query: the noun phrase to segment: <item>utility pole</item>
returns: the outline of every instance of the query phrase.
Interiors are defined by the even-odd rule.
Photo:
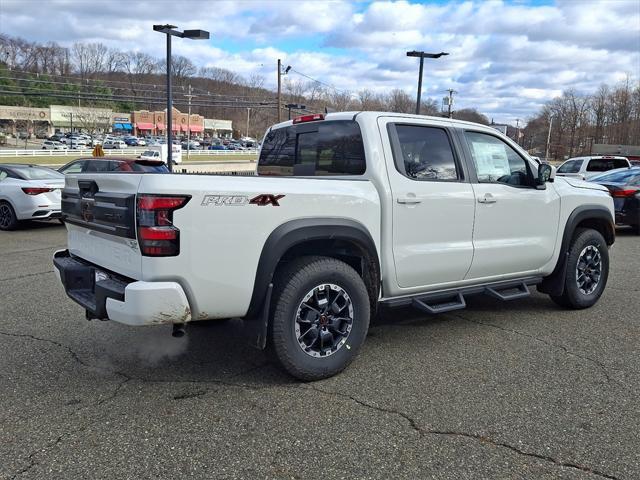
[[[249,135],[249,131],[250,113],[250,108],[247,108],[247,116],[246,131],[246,135],[245,135],[248,139]]]
[[[516,142],[519,146],[520,133],[519,126],[519,119],[516,119]]]
[[[448,89],[449,96],[447,97],[449,98],[448,103],[448,118],[452,118],[452,113],[453,99],[453,95],[457,93],[458,92],[452,89]]]
[[[197,97],[194,95],[192,95],[192,87],[190,83],[188,86],[188,94],[184,96],[188,98],[188,108],[187,131],[187,163],[190,158],[190,126],[191,108],[191,104],[192,98]]]
[[[545,154],[545,159],[548,163],[549,159],[549,155],[551,131],[552,130],[553,116],[550,116],[549,122],[549,126],[547,140]]]
[[[281,77],[287,74],[291,69],[291,65],[287,66],[283,72],[282,68],[281,59],[278,59],[277,62],[277,122],[280,123],[281,121]]]

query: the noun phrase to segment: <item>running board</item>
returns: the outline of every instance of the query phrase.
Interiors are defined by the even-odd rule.
[[[411,306],[430,314],[437,314],[466,308],[465,298],[471,295],[483,294],[500,300],[505,301],[528,297],[531,293],[528,286],[540,284],[542,277],[530,277],[522,279],[493,283],[440,291],[386,299],[382,300],[381,304],[391,307]]]

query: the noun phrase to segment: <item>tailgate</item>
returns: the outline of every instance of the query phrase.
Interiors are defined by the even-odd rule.
[[[68,229],[68,249],[71,254],[111,271],[135,279],[141,278],[141,256],[136,238],[135,219],[136,195],[142,174],[89,174],[87,175],[70,175],[66,177],[66,185],[62,192],[62,213]]]

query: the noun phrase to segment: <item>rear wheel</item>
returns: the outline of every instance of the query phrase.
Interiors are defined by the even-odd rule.
[[[591,307],[598,301],[603,292],[607,282],[609,270],[609,258],[607,245],[605,239],[598,231],[590,229],[578,229],[574,236],[567,259],[567,266],[565,278],[564,293],[559,296],[551,296],[552,300],[559,305],[567,308],[580,309]]]
[[[303,257],[296,260],[279,272],[275,280],[274,307],[271,322],[271,340],[276,357],[285,370],[295,377],[307,381],[317,380],[335,375],[347,367],[356,356],[367,334],[370,317],[369,297],[363,280],[353,268],[344,262],[328,257]]]
[[[18,224],[18,220],[14,211],[11,205],[7,202],[0,202],[0,230],[8,231],[9,230],[14,230]]]

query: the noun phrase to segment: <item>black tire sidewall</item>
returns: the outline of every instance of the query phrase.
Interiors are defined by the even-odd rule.
[[[8,206],[12,216],[12,222],[6,227],[1,227],[0,225],[0,230],[9,231],[13,230],[17,227],[18,223],[17,217],[15,211],[10,203],[5,201],[1,201],[0,205],[4,205]]]
[[[604,238],[598,231],[588,229],[578,233],[571,247],[567,261],[567,268],[565,284],[565,292],[563,296],[569,305],[574,308],[587,308],[592,306],[598,301],[604,290],[608,281],[609,267],[609,254],[606,242]],[[595,246],[601,255],[602,269],[601,277],[597,287],[591,294],[586,295],[580,291],[576,279],[576,268],[579,257],[582,251],[589,245]]]
[[[302,268],[311,267],[313,272],[301,279],[301,271],[289,270],[279,297],[275,298],[276,306],[272,319],[272,335],[273,345],[277,358],[289,373],[303,380],[314,380],[332,376],[346,368],[357,355],[366,337],[370,318],[369,298],[364,283],[355,270],[339,260],[326,257],[315,257],[307,262],[300,264]],[[298,344],[295,333],[295,318],[299,304],[309,291],[323,283],[332,283],[344,289],[351,299],[354,311],[354,318],[352,328],[345,344],[336,352],[326,357],[316,358],[305,353]]]

